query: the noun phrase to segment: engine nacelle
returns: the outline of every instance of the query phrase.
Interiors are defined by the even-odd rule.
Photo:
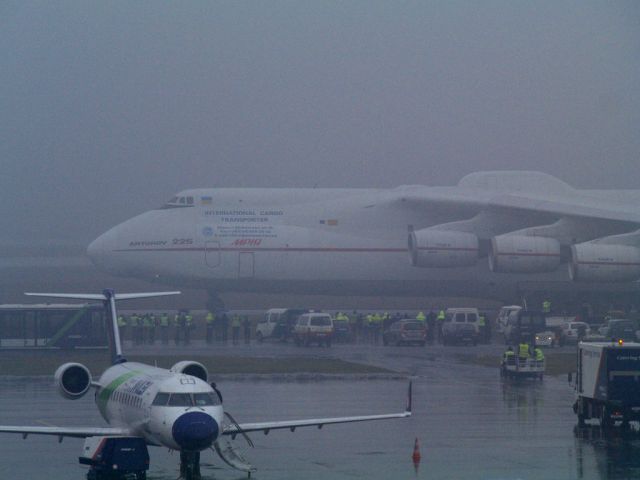
[[[202,380],[206,382],[208,381],[208,372],[205,366],[198,362],[192,361],[182,361],[177,363],[171,367],[170,371],[176,373],[181,373],[195,377]]]
[[[507,235],[495,236],[491,241],[491,247],[488,258],[491,271],[506,273],[527,273],[548,272],[557,269],[561,261],[561,252],[559,240],[546,237]]]
[[[412,265],[418,267],[453,267],[470,266],[477,263],[479,252],[479,242],[477,236],[473,234],[462,232],[423,229],[409,233],[408,246]]]
[[[605,244],[583,243],[571,246],[571,260],[569,264],[569,274],[571,279],[575,281],[598,282],[615,282],[632,281],[640,279],[640,249],[632,246]]]
[[[80,398],[86,394],[90,388],[92,379],[91,375],[87,367],[79,363],[66,363],[58,367],[54,375],[55,382],[61,395],[65,398],[73,400]]]

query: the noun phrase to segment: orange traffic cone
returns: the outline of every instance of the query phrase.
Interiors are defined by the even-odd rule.
[[[421,455],[419,449],[419,442],[417,438],[418,437],[416,437],[413,450],[412,459],[415,467],[417,468],[421,460]]]

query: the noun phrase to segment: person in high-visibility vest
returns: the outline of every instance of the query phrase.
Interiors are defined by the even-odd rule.
[[[211,344],[213,340],[213,336],[215,320],[215,315],[213,312],[209,311],[206,316],[205,318],[206,326],[206,342],[207,344]]]
[[[168,334],[169,324],[169,317],[167,313],[163,312],[160,317],[161,340],[163,345],[167,345],[169,340]]]
[[[150,313],[149,316],[149,333],[148,340],[151,345],[155,344],[155,340],[156,326],[157,322],[156,317],[154,313]]]
[[[548,300],[544,300],[542,304],[542,309],[543,313],[548,314],[551,312],[551,302]]]
[[[480,314],[478,320],[479,337],[482,341],[482,343],[489,343],[487,342],[486,333],[486,322],[484,314]]]
[[[117,322],[120,336],[121,340],[124,341],[126,328],[127,326],[127,321],[125,316],[120,314],[117,318]]]
[[[519,344],[518,356],[520,360],[521,363],[524,363],[529,357],[529,345],[525,342],[523,342]]]
[[[231,323],[232,335],[232,344],[237,345],[239,341],[239,337],[241,324],[241,320],[240,315],[236,313],[232,317]]]
[[[534,350],[534,357],[537,362],[541,362],[544,361],[544,354],[541,348],[539,347],[535,347]]]
[[[173,320],[174,330],[174,341],[175,345],[178,345],[180,341],[181,337],[182,323],[182,312],[178,311],[174,316]]]
[[[191,331],[193,327],[193,318],[191,314],[187,311],[185,315],[184,316],[184,326],[185,330],[184,341],[185,345],[189,345],[190,343],[190,337]]]
[[[416,320],[423,323],[424,325],[426,322],[426,316],[423,311],[419,311],[417,315],[416,316]]]
[[[443,327],[445,320],[445,314],[444,310],[440,310],[436,317],[438,333],[438,341],[439,343],[443,343]]]

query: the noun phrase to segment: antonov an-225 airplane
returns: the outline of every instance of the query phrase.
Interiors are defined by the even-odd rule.
[[[143,439],[147,445],[160,446],[180,452],[180,477],[189,480],[200,479],[200,451],[214,448],[224,461],[232,467],[250,473],[254,470],[229,443],[221,444],[222,437],[243,435],[251,445],[246,433],[261,431],[267,435],[271,430],[288,429],[293,432],[297,428],[313,426],[321,428],[325,425],[411,417],[411,383],[409,389],[406,411],[401,413],[249,423],[237,423],[229,413],[224,411],[220,392],[208,383],[207,368],[195,361],[181,361],[168,370],[126,360],[122,353],[117,322],[115,300],[153,297],[177,294],[181,292],[168,292],[117,294],[112,290],[104,290],[102,294],[45,294],[27,293],[27,295],[94,301],[102,300],[109,313],[108,318],[112,364],[98,380],[93,380],[88,369],[80,363],[67,363],[60,366],[55,373],[55,381],[62,396],[68,399],[78,399],[94,388],[97,407],[109,427],[78,427],[0,426],[0,432],[23,434],[24,438],[32,434],[51,435],[60,438],[67,437],[86,438],[95,437],[108,438]],[[138,480],[146,478],[146,469],[133,473]],[[100,441],[94,457],[101,455]],[[107,476],[97,478],[115,478],[110,471]]]
[[[524,291],[605,291],[639,292],[640,269],[640,190],[578,190],[553,177],[539,172],[500,171],[473,173],[463,178],[456,187],[403,186],[393,189],[198,189],[182,191],[161,207],[137,216],[109,230],[89,245],[88,254],[96,265],[116,275],[129,276],[173,285],[208,289],[214,304],[217,293],[228,291],[308,293],[347,295],[459,295],[517,299]]]

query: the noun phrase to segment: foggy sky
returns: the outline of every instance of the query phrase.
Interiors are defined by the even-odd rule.
[[[390,1],[202,2],[41,2],[4,0],[0,6],[0,243],[63,242],[85,244],[117,223],[162,203],[179,190],[198,187],[249,186],[393,187],[401,184],[453,185],[468,172],[492,169],[533,169],[548,172],[579,188],[640,188],[640,2],[547,1],[409,2]]]

